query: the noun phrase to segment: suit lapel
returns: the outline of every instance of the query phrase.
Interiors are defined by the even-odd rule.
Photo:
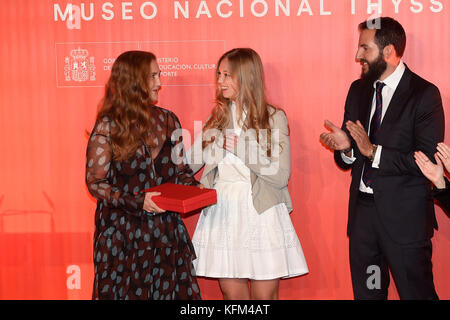
[[[362,92],[360,101],[359,114],[358,119],[363,125],[366,131],[367,132],[368,132],[369,122],[371,109],[373,100],[374,90],[373,85],[369,84],[367,85],[366,85]]]
[[[414,92],[410,85],[410,82],[412,73],[406,66],[405,71],[395,91],[387,110],[380,127],[379,137],[377,138],[382,139],[388,136],[389,129],[397,120],[399,115],[403,110],[405,105],[409,99],[407,98]]]
[[[412,73],[405,64],[405,71],[397,87],[381,124],[380,130],[377,138],[380,139],[388,135],[389,129],[395,122],[399,114],[403,109],[408,100],[408,96],[412,94],[413,90],[410,85],[410,82]],[[366,85],[361,94],[359,113],[359,119],[368,133],[370,114],[373,101],[374,91],[373,85]]]

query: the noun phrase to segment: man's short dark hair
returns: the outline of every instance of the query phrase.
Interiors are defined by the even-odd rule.
[[[402,57],[404,53],[406,45],[406,35],[405,31],[400,23],[392,18],[388,17],[382,17],[371,20],[365,21],[359,24],[359,30],[360,32],[367,29],[376,29],[375,38],[375,42],[381,51],[387,46],[391,44],[393,45],[396,51],[398,57]]]

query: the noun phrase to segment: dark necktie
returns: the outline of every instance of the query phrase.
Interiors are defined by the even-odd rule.
[[[382,90],[386,83],[380,82],[376,82],[376,107],[370,125],[370,129],[369,138],[372,144],[377,144],[377,140],[376,138],[381,125],[382,111]],[[367,187],[371,187],[373,175],[375,168],[373,168],[370,160],[366,159],[364,168],[363,177],[363,182]]]

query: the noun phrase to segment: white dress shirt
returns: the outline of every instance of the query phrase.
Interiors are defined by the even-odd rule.
[[[382,81],[385,85],[382,90],[382,116],[381,121],[383,121],[385,115],[393,96],[398,85],[403,75],[405,70],[405,66],[402,59],[394,72]],[[382,146],[379,144],[375,154],[374,160],[372,163],[372,167],[379,168],[380,160],[381,158]],[[368,132],[370,132],[370,126],[371,120],[376,108],[376,92],[374,92],[371,109]],[[347,157],[342,151],[341,154],[342,158],[345,163],[349,164],[353,163],[357,159],[353,155],[353,150],[351,156],[352,157]],[[365,185],[361,177],[359,190],[363,192],[369,193],[373,193],[373,189]],[[376,84],[379,80],[378,79],[373,85],[375,89]]]

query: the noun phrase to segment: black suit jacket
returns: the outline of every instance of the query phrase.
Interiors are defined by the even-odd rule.
[[[444,115],[441,98],[438,88],[412,72],[406,67],[405,71],[394,94],[383,120],[377,136],[377,144],[382,146],[381,157],[379,168],[375,172],[372,184],[375,203],[382,223],[388,233],[394,241],[404,244],[431,238],[434,230],[437,226],[429,181],[425,178],[416,164],[413,155],[416,150],[422,150],[431,160],[436,150],[437,143],[444,140]],[[346,120],[359,120],[367,130],[374,91],[373,84],[362,80],[356,80],[350,87],[346,101],[344,119],[342,127],[347,133],[351,137],[345,126]],[[355,141],[351,139],[354,155],[357,159],[350,165],[345,163],[342,159],[340,152],[335,152],[335,160],[342,169],[351,169],[352,179],[350,188],[349,211],[347,234],[351,235],[352,225],[356,214],[355,209],[365,157],[360,153]]]
[[[438,189],[435,187],[433,187],[432,195],[434,199],[436,199],[438,202],[443,208],[447,213],[450,212],[450,184],[449,180],[445,177],[444,176],[446,186],[445,189]]]

